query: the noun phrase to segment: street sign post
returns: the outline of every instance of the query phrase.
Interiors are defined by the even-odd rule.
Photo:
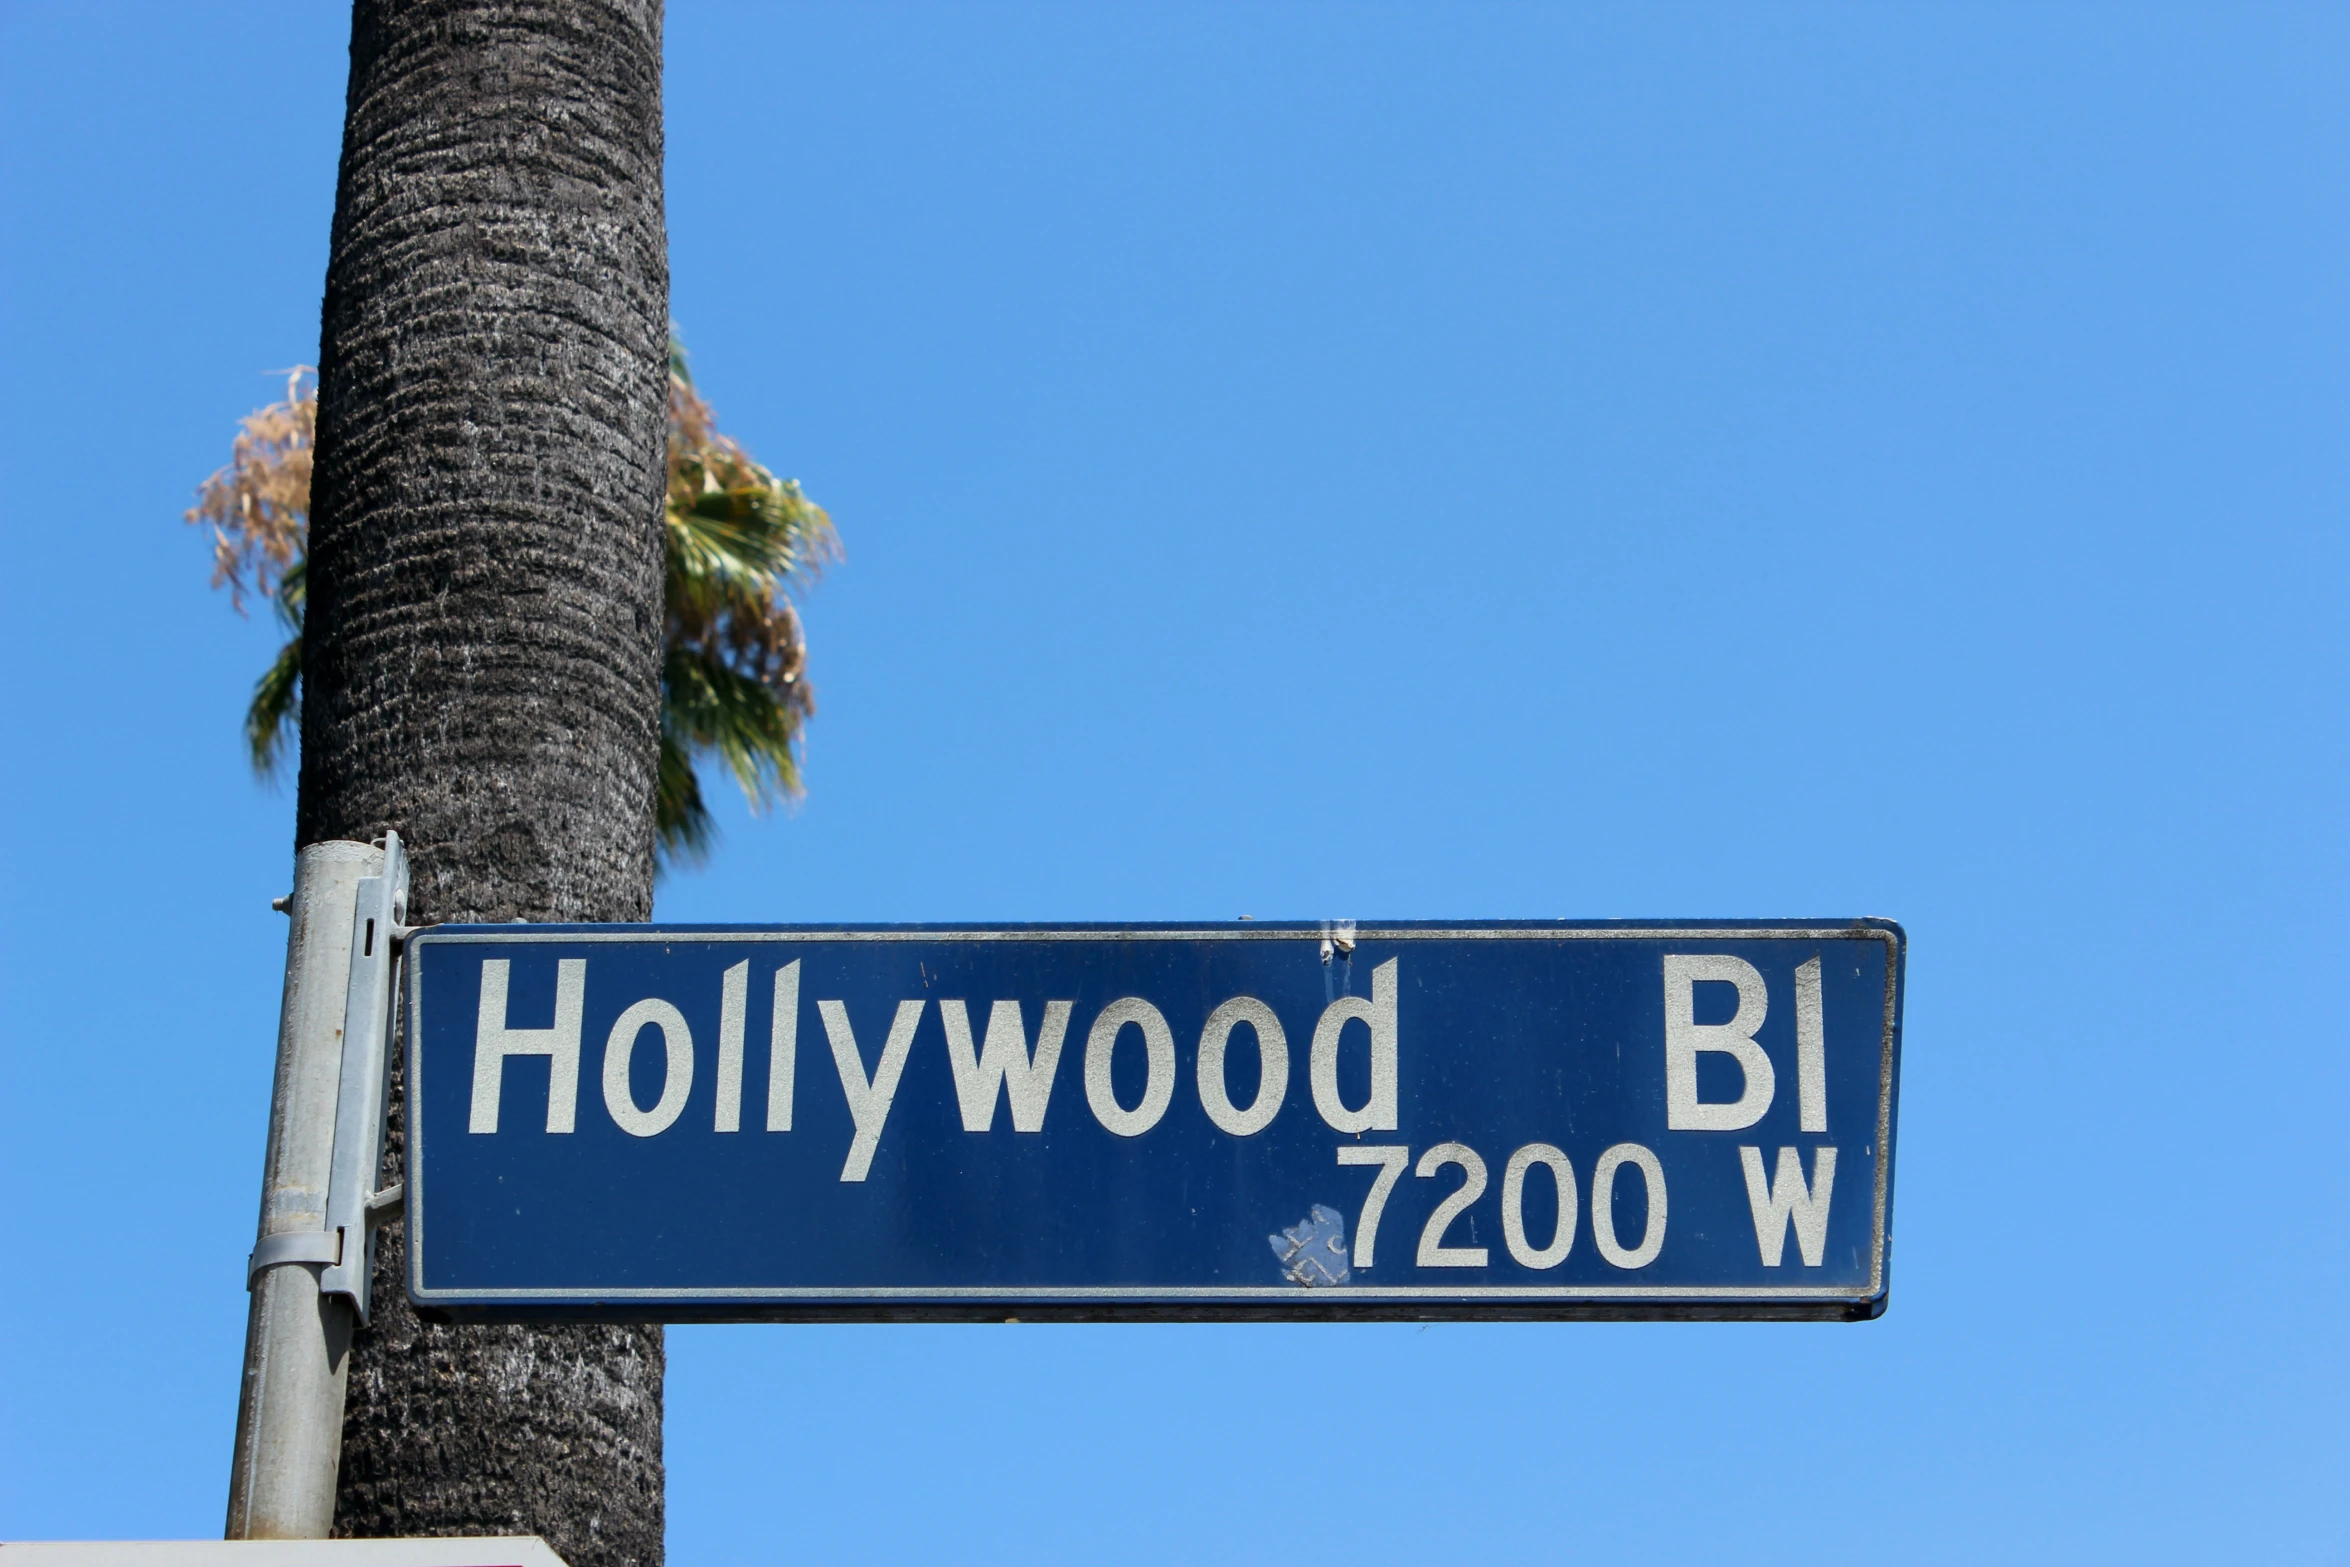
[[[307,845],[297,855],[295,888],[279,905],[292,918],[258,1233],[246,1264],[249,1317],[225,1534],[232,1541],[322,1539],[332,1525],[351,1336],[369,1318],[370,1230],[391,1212],[376,1184],[385,1127],[396,948],[407,896],[407,862],[398,836],[389,833],[376,845],[334,840]]]
[[[1874,1318],[1886,1303],[1904,936],[1887,921],[992,927],[433,927],[406,941],[407,1245],[410,1296],[424,1312],[468,1320],[641,1317],[657,1319],[1555,1317]]]

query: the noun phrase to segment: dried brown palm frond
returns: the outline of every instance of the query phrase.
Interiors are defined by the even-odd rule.
[[[305,365],[288,371],[286,399],[246,416],[232,447],[231,463],[205,481],[184,520],[211,531],[214,551],[213,587],[227,587],[238,613],[244,613],[248,593],[271,601],[289,636],[256,686],[244,725],[251,764],[265,778],[278,774],[297,730],[309,501],[316,416],[315,372]]]
[[[316,412],[315,372],[306,365],[288,371],[286,400],[247,415],[233,444],[231,462],[200,486],[197,504],[184,514],[189,524],[210,528],[214,545],[213,587],[228,587],[235,607],[243,614],[247,593],[273,599],[277,586],[305,553]]]

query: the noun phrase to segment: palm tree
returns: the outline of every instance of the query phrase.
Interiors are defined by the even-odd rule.
[[[667,499],[664,510],[664,651],[656,825],[658,850],[665,864],[704,858],[715,833],[696,763],[715,758],[730,771],[754,808],[802,794],[798,747],[815,702],[805,674],[806,640],[793,599],[839,551],[830,516],[805,496],[796,480],[779,478],[716,428],[715,414],[693,385],[685,349],[672,334],[669,347]],[[288,637],[256,685],[244,722],[252,767],[264,778],[280,775],[299,731],[310,481],[317,412],[315,373],[304,366],[288,374],[285,398],[245,418],[228,464],[205,481],[185,519],[213,534],[213,586],[227,589],[241,614],[250,596],[270,603]]]
[[[298,564],[300,739],[295,846],[400,833],[410,852],[412,921],[637,921],[651,913],[665,729],[667,497],[673,494],[665,411],[674,404],[662,172],[661,0],[355,0],[342,151],[322,312],[316,424],[303,549],[271,556],[279,598]],[[404,1235],[395,1224],[378,1238],[372,1322],[352,1337],[333,1531],[350,1536],[539,1533],[574,1567],[657,1567],[663,1558],[662,1328],[648,1324],[455,1325],[421,1320],[404,1297]],[[675,619],[703,666],[798,686],[787,644],[734,629],[758,572],[783,563],[757,507],[697,499],[687,508],[724,558],[728,585]],[[790,784],[773,742],[806,718],[804,698],[778,697],[790,719],[745,742],[753,777]],[[703,461],[698,498],[757,477],[724,449]],[[401,1159],[404,1090],[395,1068],[387,1174]],[[715,721],[703,711],[669,731],[689,752]],[[811,566],[824,533],[811,510],[800,521]]]

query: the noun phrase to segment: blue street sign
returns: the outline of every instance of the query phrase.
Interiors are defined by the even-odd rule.
[[[1886,1302],[1904,937],[1897,924],[1840,922],[883,927],[440,926],[406,943],[408,1290],[420,1309],[461,1318],[1620,1316],[1873,1318]]]

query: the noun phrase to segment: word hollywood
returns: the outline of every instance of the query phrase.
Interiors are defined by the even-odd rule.
[[[1073,1314],[1326,1315],[1358,1303],[1392,1316],[1446,1309],[1525,1314],[1873,1315],[1883,1308],[1902,948],[1897,926],[1855,921],[1830,926],[1360,926],[1333,943],[1321,927],[780,930],[437,928],[410,943],[411,1291],[421,1306],[477,1315],[539,1315],[591,1300],[673,1317],[1075,1306]]]

